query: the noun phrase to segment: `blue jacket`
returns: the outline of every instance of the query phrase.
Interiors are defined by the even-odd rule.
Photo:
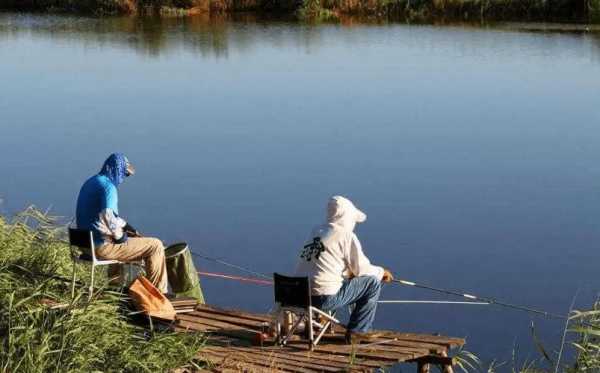
[[[121,243],[127,240],[127,235],[122,231],[127,222],[118,216],[118,192],[117,188],[123,181],[126,176],[127,158],[123,155],[119,153],[114,153],[105,162],[99,174],[90,177],[82,186],[77,200],[76,217],[76,223],[78,228],[91,230],[93,232],[94,242],[97,247],[107,242],[116,243]]]

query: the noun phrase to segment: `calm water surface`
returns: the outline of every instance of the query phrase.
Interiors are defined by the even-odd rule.
[[[64,216],[72,216],[79,187],[111,151],[125,151],[139,172],[121,187],[121,212],[139,229],[168,241],[187,240],[191,247],[265,273],[290,271],[298,249],[312,225],[322,222],[326,200],[332,194],[347,195],[368,213],[369,220],[357,229],[370,259],[394,270],[400,277],[441,287],[456,288],[565,314],[578,288],[577,306],[587,308],[597,295],[600,258],[600,36],[592,34],[526,33],[494,29],[400,25],[305,25],[281,22],[228,21],[199,18],[180,20],[89,19],[5,14],[0,15],[0,184],[1,212],[10,214],[32,203]],[[468,348],[485,359],[509,357],[515,345],[520,359],[536,358],[529,330],[531,320],[550,351],[558,346],[562,324],[519,312],[484,306],[382,305],[375,327],[455,335],[468,338]],[[270,310],[272,289],[209,278],[202,281],[209,302],[261,311]],[[388,285],[382,294],[385,299],[442,299],[436,294]],[[232,272],[213,263],[197,261],[202,270]]]

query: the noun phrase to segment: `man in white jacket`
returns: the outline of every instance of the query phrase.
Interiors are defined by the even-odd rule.
[[[382,282],[391,282],[393,278],[392,274],[386,269],[371,264],[369,260],[364,254],[359,240],[354,231],[355,224],[366,221],[366,215],[361,211],[348,199],[340,196],[334,196],[329,201],[327,211],[327,223],[314,228],[311,234],[309,242],[303,247],[296,270],[296,275],[309,277],[312,287],[312,301],[314,306],[326,311],[334,310],[350,305],[354,305],[347,327],[346,341],[350,342],[362,338],[368,338],[374,320]]]

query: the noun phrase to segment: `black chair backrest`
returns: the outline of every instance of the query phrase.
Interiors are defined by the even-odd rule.
[[[90,230],[77,229],[73,228],[69,228],[69,239],[70,245],[79,247],[83,248],[92,249],[92,235]]]
[[[310,282],[308,277],[289,277],[274,273],[274,284],[275,302],[279,302],[282,307],[292,307],[307,308],[312,305],[310,291]]]

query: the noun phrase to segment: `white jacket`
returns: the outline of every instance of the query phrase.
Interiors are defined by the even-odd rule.
[[[327,212],[327,223],[314,228],[308,241],[301,251],[299,260],[296,269],[296,276],[308,276],[312,285],[312,295],[332,295],[337,293],[341,287],[344,279],[349,276],[374,276],[381,281],[384,271],[382,267],[372,265],[369,260],[364,254],[359,239],[353,231],[356,224],[366,220],[366,215],[354,206],[350,200],[340,196],[334,196],[329,200]]]

